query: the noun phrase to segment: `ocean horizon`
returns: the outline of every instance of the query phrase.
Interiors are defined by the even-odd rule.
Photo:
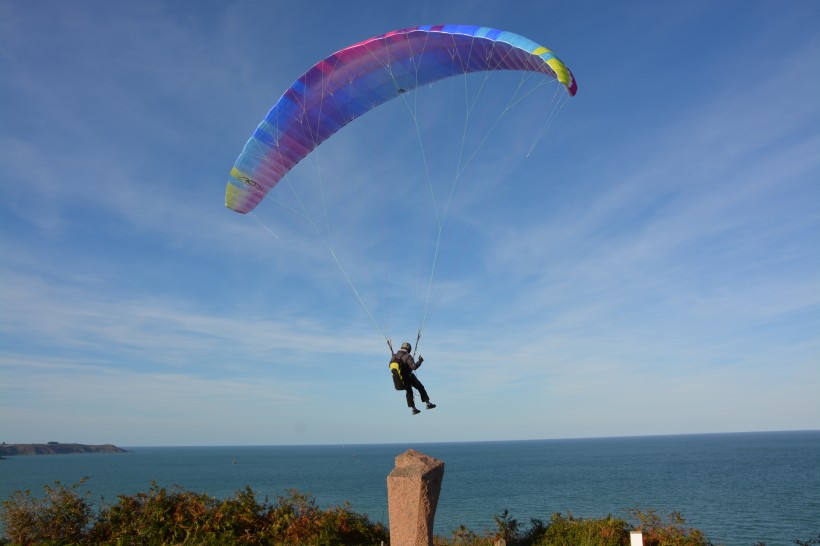
[[[820,532],[820,431],[777,431],[562,439],[419,443],[226,446],[120,446],[128,453],[6,457],[0,464],[0,499],[7,499],[14,490],[30,490],[39,497],[43,487],[57,481],[69,485],[88,477],[84,487],[97,505],[114,504],[118,496],[147,491],[152,482],[164,487],[179,487],[224,499],[249,485],[261,500],[286,494],[291,488],[310,495],[324,508],[348,503],[353,511],[367,515],[371,520],[388,523],[386,479],[398,455],[411,448],[445,462],[445,473],[435,521],[435,534],[446,536],[463,525],[477,532],[496,528],[492,517],[506,510],[524,526],[534,517],[547,522],[555,511],[580,517],[626,516],[629,509],[655,510],[663,515],[678,511],[690,526],[702,530],[712,543],[739,546],[764,542],[769,546],[816,538]]]

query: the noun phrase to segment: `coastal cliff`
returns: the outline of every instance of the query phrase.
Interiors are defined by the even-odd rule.
[[[111,444],[97,445],[88,445],[72,443],[64,443],[51,442],[43,444],[0,444],[0,456],[29,455],[70,454],[75,453],[123,453],[127,451]]]

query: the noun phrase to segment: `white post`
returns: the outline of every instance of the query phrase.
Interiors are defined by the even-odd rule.
[[[643,540],[641,531],[630,531],[630,546],[643,546]]]

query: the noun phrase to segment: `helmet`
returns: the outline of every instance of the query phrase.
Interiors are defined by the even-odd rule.
[[[412,349],[412,347],[409,342],[404,342],[401,346],[400,350],[405,351],[409,353]]]

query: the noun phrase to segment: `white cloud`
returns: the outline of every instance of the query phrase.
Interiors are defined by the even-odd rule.
[[[269,33],[263,17],[250,21],[244,5],[182,16],[160,2],[80,11],[55,2],[53,17],[42,22],[38,12],[0,3],[0,97],[14,107],[4,111],[0,145],[2,208],[2,401],[19,430],[60,432],[48,422],[61,413],[67,428],[95,427],[102,440],[132,443],[252,443],[286,439],[322,442],[354,436],[378,442],[391,433],[392,410],[403,411],[402,394],[390,391],[383,346],[315,232],[294,222],[283,206],[267,202],[257,212],[262,224],[222,208],[225,176],[246,137],[285,86],[337,39],[306,40],[298,24]],[[672,50],[636,51],[618,67],[590,62],[600,56],[597,45],[579,52],[582,86],[529,157],[522,160],[543,120],[528,110],[512,115],[464,176],[450,225],[422,350],[429,361],[419,374],[443,409],[434,427],[413,424],[403,433],[414,439],[486,439],[489,434],[521,437],[661,433],[817,425],[810,391],[817,386],[817,269],[818,88],[817,45],[783,51],[776,64],[768,51],[738,60],[733,46],[691,75],[709,87],[700,95],[688,81],[681,91],[633,97],[599,87],[608,73],[657,66]],[[328,214],[333,249],[377,322],[390,335],[412,338],[425,287],[423,247],[434,240],[436,224],[412,123],[396,124],[401,103],[360,119],[298,168],[279,190],[297,186],[320,225]],[[461,130],[455,110],[465,107],[458,95],[443,108],[428,104],[433,137],[447,134],[446,142],[427,141],[427,167],[437,175],[453,171]],[[649,30],[665,47],[705,14]],[[367,36],[372,23],[333,32]],[[448,190],[446,176],[435,201],[441,208]],[[392,233],[394,223],[407,227],[403,237]],[[211,428],[230,429],[215,440]],[[321,173],[325,187],[309,186]]]

